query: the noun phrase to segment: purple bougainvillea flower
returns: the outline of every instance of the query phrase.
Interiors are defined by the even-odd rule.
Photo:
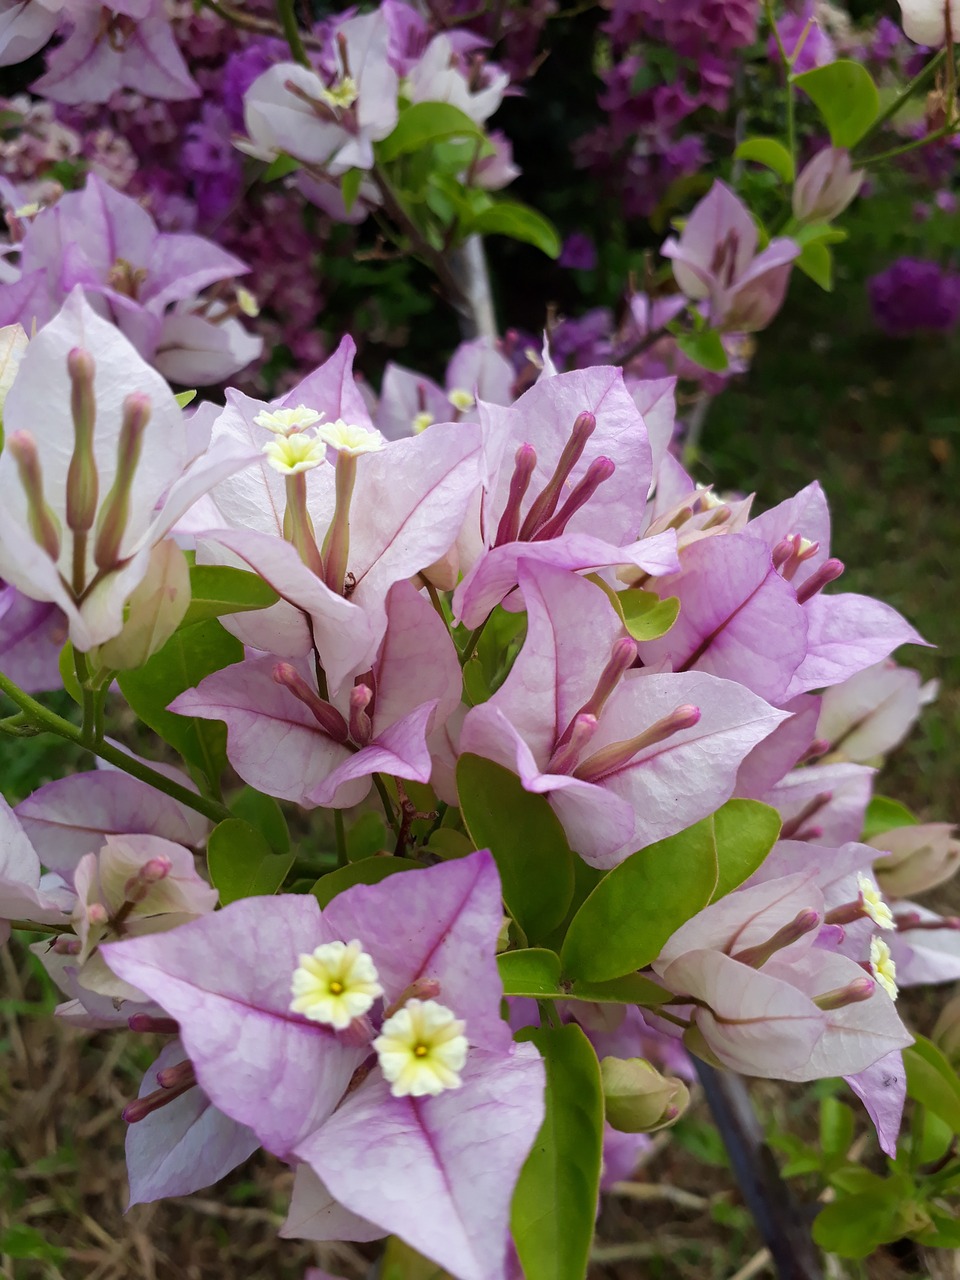
[[[922,686],[918,671],[900,667],[888,660],[867,668],[824,692],[815,736],[829,747],[830,759],[867,763],[874,762],[900,744],[916,722],[923,706],[932,701],[936,691],[936,683]]]
[[[960,318],[960,273],[943,269],[936,261],[902,257],[895,261],[884,271],[870,278],[868,288],[871,306],[877,325],[892,337],[903,337],[926,331],[945,332],[953,330]]]
[[[786,717],[740,685],[700,673],[658,675],[629,669],[636,657],[636,644],[624,635],[622,622],[599,587],[573,573],[530,561],[520,563],[519,576],[529,618],[525,643],[506,681],[493,697],[468,712],[460,737],[460,750],[486,756],[517,772],[526,789],[547,795],[577,852],[593,865],[610,868],[635,850],[676,833],[717,809],[732,793],[739,766],[747,753]]]
[[[496,943],[502,920],[500,881],[491,855],[483,853],[396,877],[391,884],[350,887],[321,911],[311,894],[247,899],[167,934],[127,940],[103,949],[117,975],[147,991],[175,1020],[198,1082],[217,1109],[249,1129],[273,1153],[307,1164],[350,1222],[395,1234],[463,1280],[497,1280],[506,1273],[510,1202],[517,1178],[543,1118],[544,1067],[532,1045],[515,1045],[500,1012],[502,988],[496,965]],[[459,1064],[452,1076],[439,1066],[439,1042],[433,1039],[426,1067],[431,1091],[405,1095],[392,1058],[404,1019],[426,1018],[430,1004],[451,1017]],[[340,995],[320,998],[323,974],[347,956],[356,969],[341,970]],[[354,1023],[338,1032],[339,1003],[350,1000]],[[302,993],[294,1002],[306,1012],[290,1010],[292,988]],[[343,1213],[332,1234],[344,1235]],[[380,1024],[380,1035],[372,1047],[369,1039]],[[256,941],[269,936],[268,952]],[[414,993],[431,994],[425,1004]]]
[[[42,48],[53,35],[60,23],[64,0],[0,0],[0,66],[12,65],[24,61]]]
[[[280,663],[272,656],[258,654],[206,677],[197,688],[183,693],[170,707],[178,713],[223,721],[226,725],[228,757],[241,777],[266,793],[310,807],[320,804],[341,808],[359,803],[367,793],[377,772],[424,783],[429,781],[432,765],[426,739],[460,706],[462,679],[457,653],[448,632],[428,600],[405,581],[394,585],[387,596],[387,632],[372,670],[330,702],[319,695],[311,662]]]
[[[478,400],[505,406],[512,402],[513,369],[509,362],[489,339],[480,338],[459,345],[448,364],[444,389],[428,378],[393,362],[386,364],[380,400],[376,415],[376,425],[391,440],[417,433],[436,422],[479,421]]]
[[[679,239],[670,236],[660,251],[672,261],[677,284],[690,300],[708,302],[710,324],[728,331],[751,332],[767,327],[783,303],[792,264],[801,248],[790,238],[777,237],[757,255],[758,231],[749,210],[724,183],[715,180],[708,194],[697,204],[686,223]]]
[[[59,671],[59,656],[66,638],[67,625],[62,613],[55,605],[34,601],[12,586],[0,586],[0,670],[23,689],[31,693],[62,688],[62,678]]]
[[[39,857],[14,812],[4,799],[0,796],[0,942],[6,941],[10,934],[9,920],[24,919],[38,923],[67,924],[77,895],[57,876],[44,878]]]

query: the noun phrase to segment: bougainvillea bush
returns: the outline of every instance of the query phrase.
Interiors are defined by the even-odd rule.
[[[957,114],[953,8],[904,0],[905,39],[928,46],[910,80],[882,96],[864,63],[841,56],[813,10],[739,4],[615,4],[606,18],[610,139],[590,142],[608,158],[657,119],[725,106],[729,79],[765,85],[765,125],[700,148],[698,176],[621,309],[559,323],[543,303],[544,334],[497,330],[495,300],[511,296],[486,269],[484,237],[500,236],[590,276],[597,248],[585,233],[562,240],[547,217],[506,190],[519,177],[509,137],[487,124],[506,95],[530,92],[550,47],[551,6],[471,12],[394,1],[314,19],[290,5],[202,10],[3,0],[0,58],[12,67],[46,51],[9,109],[0,294],[0,678],[7,736],[60,735],[89,763],[0,808],[0,928],[21,931],[65,997],[55,1015],[82,1029],[168,1037],[124,1111],[131,1204],[208,1189],[261,1148],[296,1171],[283,1237],[359,1243],[372,1261],[386,1236],[460,1280],[577,1280],[585,1274],[599,1198],[684,1111],[697,1078],[781,1274],[818,1274],[808,1224],[751,1128],[744,1076],[797,1084],[842,1079],[849,1103],[825,1099],[819,1146],[801,1132],[776,1135],[791,1172],[816,1175],[824,1200],[812,1236],[822,1248],[856,1258],[905,1235],[934,1248],[960,1243],[956,1011],[949,1005],[928,1040],[898,1002],[899,989],[960,979],[960,922],[912,899],[954,874],[960,851],[949,824],[920,823],[873,779],[937,691],[891,655],[930,642],[885,602],[842,590],[827,497],[815,480],[772,510],[697,482],[692,444],[697,409],[737,373],[785,301],[794,268],[828,289],[845,234],[835,225],[874,169],[952,139]],[[432,376],[392,359],[377,382],[355,362],[363,325],[333,341],[316,314],[346,252],[388,315],[392,290],[429,277],[425,323],[446,344]],[[624,214],[653,217],[656,188],[690,133],[635,170]],[[930,86],[931,129],[900,143],[882,137]]]

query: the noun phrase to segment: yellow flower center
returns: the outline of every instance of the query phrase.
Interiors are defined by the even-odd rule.
[[[448,1089],[458,1088],[462,1084],[460,1073],[466,1061],[469,1043],[464,1035],[465,1023],[457,1018],[450,1009],[432,1000],[411,999],[383,1024],[379,1037],[373,1042],[384,1076],[390,1084],[392,1093],[395,1097],[436,1095]]]
[[[893,929],[895,925],[893,914],[874,881],[861,871],[857,876],[857,880],[862,908],[868,917],[881,929]]]
[[[324,443],[316,437],[299,432],[289,436],[278,436],[263,446],[263,452],[266,456],[270,466],[280,473],[286,475],[293,475],[317,467],[325,461],[326,451]]]
[[[458,411],[463,412],[473,408],[476,402],[474,397],[468,390],[460,388],[454,388],[448,392],[448,400]]]
[[[317,438],[341,453],[351,456],[380,451],[385,447],[386,441],[379,431],[368,429],[339,419],[332,423],[320,425],[317,429]]]
[[[343,76],[329,86],[322,87],[319,91],[319,97],[326,105],[337,110],[348,109],[355,103],[358,97],[358,90],[355,80],[350,76]]]
[[[422,411],[417,413],[413,419],[411,424],[414,434],[420,434],[433,423],[434,419],[432,415],[426,411]]]
[[[363,949],[358,940],[347,943],[337,941],[319,946],[310,954],[300,954],[299,965],[292,976],[290,1010],[316,1022],[331,1026],[337,1030],[344,1030],[355,1019],[367,1013],[375,1001],[383,992],[373,960]]]
[[[283,408],[261,411],[254,419],[254,423],[280,436],[290,436],[318,423],[323,417],[322,413],[301,404],[294,408]]]
[[[896,1000],[898,993],[898,987],[896,981],[896,965],[892,957],[888,944],[880,936],[876,936],[871,940],[870,953],[870,967],[874,977],[892,999]]]

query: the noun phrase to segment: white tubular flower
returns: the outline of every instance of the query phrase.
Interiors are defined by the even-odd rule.
[[[335,110],[346,110],[353,106],[359,96],[357,84],[351,76],[345,75],[328,86],[322,87],[318,92],[318,96],[326,105]]]
[[[294,997],[290,1005],[290,1010],[316,1022],[331,1026],[336,1030],[345,1030],[353,1020],[366,1014],[383,992],[374,963],[357,939],[347,943],[337,941],[319,946],[310,954],[302,954],[292,979],[291,990]]]
[[[465,389],[461,388],[454,388],[449,391],[447,398],[454,408],[461,412],[467,411],[473,408],[476,403],[475,398],[472,393]]]
[[[270,466],[283,475],[294,475],[321,465],[326,459],[326,449],[323,441],[314,436],[307,436],[301,432],[288,436],[278,436],[263,446],[263,452],[266,456]]]
[[[881,929],[891,929],[895,928],[894,916],[874,880],[861,872],[856,875],[862,908],[872,921]]]
[[[880,936],[873,936],[870,947],[870,970],[876,980],[893,1000],[897,1000],[898,988],[896,980],[896,966],[887,943]]]
[[[464,1034],[465,1022],[457,1019],[451,1010],[435,1001],[411,999],[391,1017],[384,1022],[381,1033],[373,1043],[382,1070],[395,1097],[436,1095],[448,1089],[459,1088],[462,1082],[459,1073],[467,1060],[468,1042]]]
[[[294,408],[283,408],[272,410],[263,410],[255,416],[254,422],[279,436],[288,437],[320,422],[324,415],[301,404]]]
[[[380,451],[385,447],[386,441],[379,431],[344,422],[341,418],[334,422],[317,427],[317,438],[343,455],[356,457],[362,454]]]

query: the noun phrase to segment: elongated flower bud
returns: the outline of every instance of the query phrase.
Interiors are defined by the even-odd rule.
[[[818,928],[821,921],[820,913],[810,907],[799,912],[793,920],[779,930],[769,940],[734,954],[732,959],[755,968],[759,968],[776,953]]]
[[[42,472],[35,438],[28,431],[18,431],[11,434],[7,440],[7,448],[16,462],[21,483],[26,496],[29,527],[34,540],[52,560],[56,561],[60,555],[61,531],[58,519],[46,502],[44,496]]]
[[[827,1011],[838,1009],[854,1003],[858,1003],[870,998],[875,992],[877,984],[872,978],[864,976],[863,978],[855,978],[845,986],[827,992],[813,998],[813,1003],[822,1010]]]
[[[591,462],[584,476],[570,494],[562,506],[551,519],[544,522],[534,536],[536,540],[548,540],[561,535],[574,514],[589,502],[601,484],[612,477],[616,469],[615,463],[610,458],[600,457]]]
[[[570,435],[551,478],[532,505],[520,529],[519,538],[524,541],[530,541],[544,522],[550,519],[556,509],[563,487],[583,453],[589,439],[596,429],[596,420],[594,414],[584,411],[576,418]]]
[[[691,705],[683,705],[634,738],[611,744],[597,752],[574,770],[574,776],[585,781],[596,783],[627,765],[643,750],[697,724],[701,715],[699,708]]]
[[[129,521],[131,489],[141,454],[145,430],[150,418],[151,408],[150,398],[141,393],[132,393],[125,398],[123,406],[123,419],[118,443],[117,468],[114,482],[103,504],[97,523],[97,534],[94,551],[94,558],[98,569],[105,572],[119,563],[121,544]]]
[[[71,384],[71,410],[74,427],[74,449],[68,471],[66,491],[66,523],[74,533],[86,533],[93,527],[97,507],[99,482],[94,450],[94,434],[96,418],[96,405],[94,391],[95,363],[90,353],[81,348],[74,348],[68,355],[67,363]]]
[[[337,743],[346,743],[350,735],[347,723],[341,714],[333,705],[321,698],[317,692],[313,690],[291,664],[280,662],[273,669],[273,679],[292,693],[312,712],[322,732]]]
[[[813,597],[824,587],[841,576],[844,571],[844,565],[840,560],[833,558],[824,562],[797,590],[797,602],[802,604]]]
[[[494,543],[495,548],[516,540],[519,532],[521,506],[528,489],[537,461],[536,451],[531,444],[525,443],[520,445],[516,452],[514,470],[511,478],[506,505],[499,523]]]

